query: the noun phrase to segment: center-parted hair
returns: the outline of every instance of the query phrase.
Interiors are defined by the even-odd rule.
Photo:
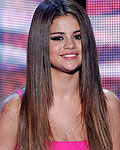
[[[51,68],[49,52],[50,27],[54,19],[61,16],[70,14],[74,16],[77,20],[80,26],[81,37],[82,47],[82,64],[79,68],[79,78],[80,96],[82,108],[82,112],[80,116],[84,121],[86,126],[88,139],[90,150],[112,150],[112,145],[110,133],[107,118],[108,114],[106,104],[106,98],[103,92],[100,80],[99,70],[97,56],[97,52],[95,40],[93,30],[88,16],[83,8],[74,0],[45,0],[39,4],[34,13],[30,29],[28,38],[27,57],[27,73],[26,90],[23,98],[21,107],[19,120],[18,139],[18,150],[46,150],[50,143],[50,139],[54,140],[50,127],[48,116],[49,109],[53,102],[53,94],[51,74]]]

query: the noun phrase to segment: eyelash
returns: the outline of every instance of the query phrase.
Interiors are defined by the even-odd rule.
[[[51,40],[58,41],[60,41],[64,39],[62,36],[55,36],[57,37],[52,37]],[[79,40],[81,39],[81,35],[79,34],[80,35],[76,35],[75,34],[74,39]]]
[[[61,36],[55,36],[57,37],[53,37],[50,39],[56,41],[63,40],[63,37]]]
[[[75,39],[80,40],[81,39],[81,35],[79,34],[80,35],[75,35],[74,37]]]

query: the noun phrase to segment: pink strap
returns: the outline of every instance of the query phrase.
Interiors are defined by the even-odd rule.
[[[20,89],[15,92],[20,96],[21,100],[23,97],[24,90]]]

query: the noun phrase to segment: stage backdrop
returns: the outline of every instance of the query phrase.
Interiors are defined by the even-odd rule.
[[[38,4],[39,4],[40,0],[0,0],[0,102],[11,93],[25,85],[26,79],[26,54],[27,40],[29,28],[33,13]],[[120,97],[120,0],[87,0],[87,5],[86,9],[92,23],[97,44],[98,51],[99,57],[99,63],[100,71],[103,87],[113,91]]]

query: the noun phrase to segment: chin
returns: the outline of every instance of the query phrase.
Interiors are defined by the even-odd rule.
[[[81,66],[78,66],[80,67],[76,67],[75,69],[67,69],[66,68],[65,73],[71,74],[74,74],[79,71],[81,70]]]
[[[79,71],[81,71],[81,66],[83,65],[81,65],[77,67],[71,68],[72,67],[68,68],[69,67],[60,68],[51,64],[51,69],[56,72],[57,71],[69,74],[74,74]]]

